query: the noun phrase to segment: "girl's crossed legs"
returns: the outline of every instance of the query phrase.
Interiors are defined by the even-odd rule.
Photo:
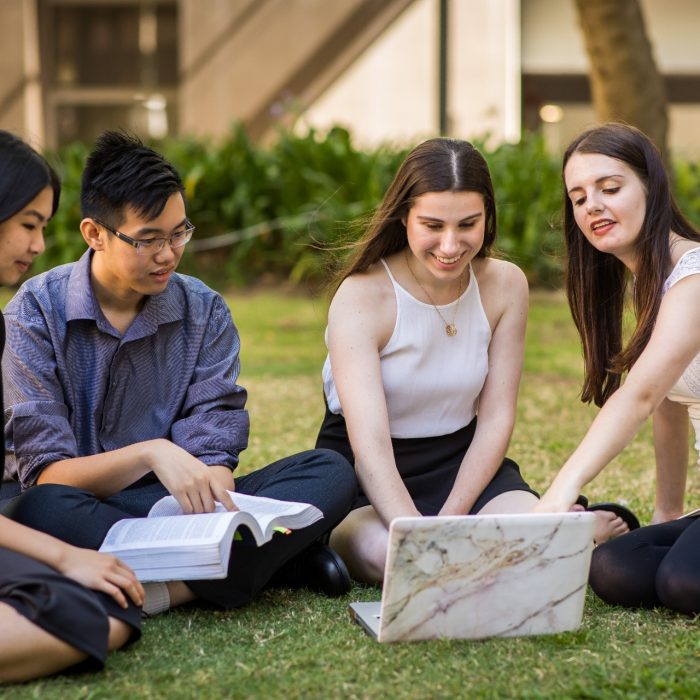
[[[383,580],[388,542],[388,530],[373,507],[367,505],[355,509],[333,530],[330,541],[331,546],[338,552],[345,562],[353,579],[368,583],[379,583]],[[500,493],[484,503],[477,501],[472,514],[490,514],[523,513],[531,511],[538,498],[535,494],[525,490],[513,490]],[[433,515],[437,513],[424,512],[424,515]]]
[[[680,519],[641,528],[597,547],[594,551],[591,564],[590,583],[596,594],[608,603],[630,607],[650,607],[663,606],[688,614],[700,614],[700,517]]]

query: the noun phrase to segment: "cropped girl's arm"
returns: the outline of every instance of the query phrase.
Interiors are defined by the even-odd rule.
[[[144,591],[132,570],[114,556],[72,546],[46,534],[31,529],[0,515],[0,546],[26,555],[41,562],[89,588],[107,593],[113,597],[121,607],[127,608],[126,594],[137,605],[143,605]]]

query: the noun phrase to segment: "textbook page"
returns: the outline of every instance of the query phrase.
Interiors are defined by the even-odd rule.
[[[227,518],[217,513],[192,514],[185,518],[157,517],[124,519],[111,527],[101,547],[101,551],[110,551],[110,548],[137,548],[142,545],[150,549],[161,544],[170,547],[179,543],[188,545],[220,541],[228,529],[233,513]]]
[[[262,532],[268,537],[273,523],[277,519],[283,520],[286,527],[293,529],[302,528],[312,524],[323,517],[322,511],[310,504],[291,501],[286,501],[228,491],[234,503],[240,512],[249,513],[258,523]],[[174,496],[166,496],[158,501],[150,510],[148,517],[182,515],[183,511]],[[228,513],[222,504],[216,503],[215,513]]]

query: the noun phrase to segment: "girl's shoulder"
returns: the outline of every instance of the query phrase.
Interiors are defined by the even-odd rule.
[[[365,307],[372,309],[387,299],[394,300],[394,293],[391,280],[382,262],[377,262],[366,271],[354,273],[343,280],[336,291],[331,302],[331,306],[340,305],[364,309]]]
[[[692,275],[697,275],[700,271],[700,244],[695,241],[684,241],[672,246],[671,250],[672,270],[666,279],[663,286],[663,293],[667,292],[671,287],[681,280]]]
[[[696,252],[694,253],[691,252],[700,250],[700,242],[688,239],[684,239],[679,236],[672,238],[670,249],[671,262],[674,267],[684,258],[689,257],[694,260],[695,260],[700,253]],[[688,257],[689,253],[693,253]]]
[[[329,331],[336,331],[344,329],[354,337],[359,333],[379,349],[385,345],[392,332],[396,317],[396,299],[392,283],[382,263],[378,262],[365,272],[353,273],[340,284],[331,302],[329,310]]]
[[[338,287],[338,293],[342,290],[349,290],[354,294],[358,294],[373,293],[385,288],[391,289],[391,281],[384,265],[380,260],[372,265],[365,271],[353,273],[344,279]]]
[[[477,258],[471,262],[478,285],[480,299],[493,333],[506,314],[516,313],[519,317],[527,314],[527,310],[529,293],[527,280],[522,270],[516,265],[508,261],[492,258]]]
[[[515,293],[527,292],[528,283],[524,272],[515,264],[505,260],[487,257],[485,258],[475,258],[472,262],[472,266],[482,292],[492,287],[500,291],[505,287],[511,287]]]

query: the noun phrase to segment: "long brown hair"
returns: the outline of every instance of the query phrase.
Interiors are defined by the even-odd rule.
[[[575,221],[572,204],[564,189],[564,225],[566,248],[566,291],[572,315],[582,340],[585,370],[581,399],[601,407],[621,383],[621,375],[635,363],[649,341],[661,301],[663,284],[670,266],[669,233],[673,231],[683,238],[700,241],[700,235],[680,212],[671,194],[669,179],[659,152],[651,141],[638,129],[625,124],[609,123],[584,132],[569,145],[563,159],[562,175],[571,156],[575,153],[600,154],[616,159],[628,165],[642,181],[646,195],[645,216],[635,244],[638,261],[633,296],[636,326],[626,347],[622,348],[624,303],[626,289],[630,276],[624,264],[613,255],[599,252],[585,238]]]
[[[354,252],[336,276],[334,290],[346,278],[353,274],[366,271],[381,259],[400,251],[407,246],[407,234],[403,222],[417,197],[429,192],[459,191],[473,191],[483,195],[485,211],[485,232],[483,244],[476,257],[486,257],[490,254],[496,233],[496,209],[493,187],[487,163],[479,151],[471,144],[465,141],[445,138],[436,138],[425,141],[410,151],[400,166],[381,203],[372,217],[365,233],[354,246]]]

